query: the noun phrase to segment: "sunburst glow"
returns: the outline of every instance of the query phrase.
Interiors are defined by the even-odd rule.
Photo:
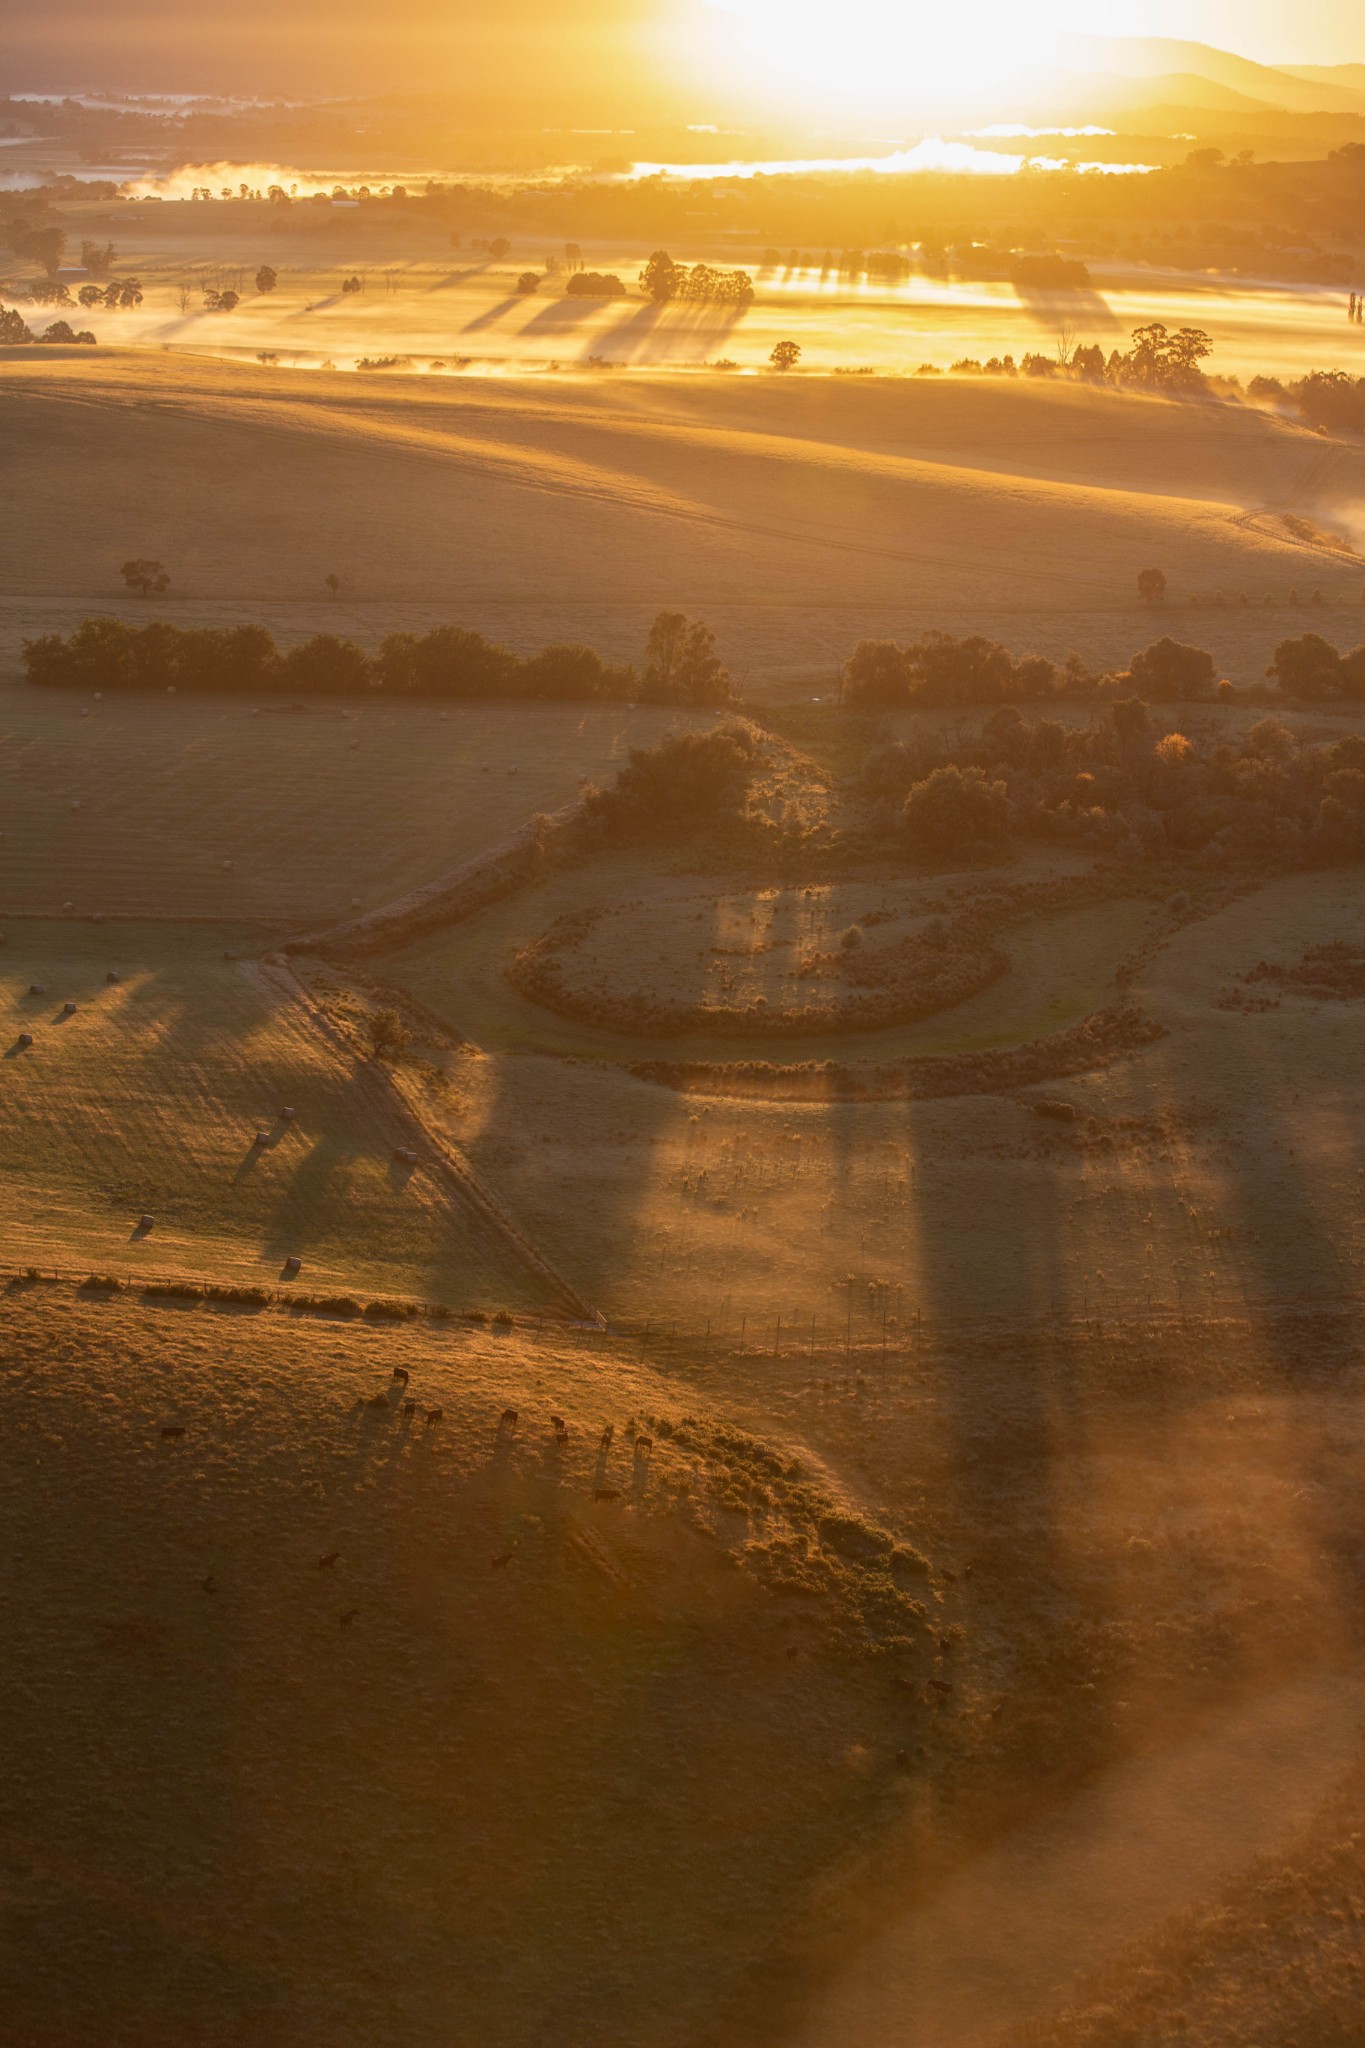
[[[972,9],[958,10],[892,0],[744,0],[710,0],[732,19],[746,56],[771,77],[800,92],[877,101],[915,103],[933,99],[966,99],[999,85],[1055,57],[1054,43],[1069,30],[1086,26],[1072,0],[1044,0],[1027,10],[1004,0],[982,0]]]

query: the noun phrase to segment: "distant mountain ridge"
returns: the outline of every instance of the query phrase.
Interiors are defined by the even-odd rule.
[[[1123,38],[1076,34],[1062,39],[1059,60],[1070,68],[1152,82],[1164,100],[1185,101],[1185,92],[1170,92],[1173,79],[1199,78],[1243,98],[1247,106],[1285,111],[1365,113],[1365,65],[1286,67],[1270,66],[1199,42],[1157,37]],[[1227,100],[1198,102],[1226,107]]]

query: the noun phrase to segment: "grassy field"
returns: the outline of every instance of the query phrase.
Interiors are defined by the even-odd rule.
[[[14,680],[1,692],[0,1237],[12,1283],[0,1290],[0,1520],[7,1548],[0,1730],[10,1768],[0,1867],[10,1918],[0,1985],[16,2042],[516,2048],[903,2048],[1056,2041],[1070,2048],[1345,2048],[1343,1929],[1358,1910],[1359,1598],[1365,1151],[1357,975],[1333,993],[1301,968],[1310,947],[1365,949],[1358,871],[1306,869],[1254,887],[1211,865],[1089,887],[1087,859],[1035,852],[954,874],[627,852],[557,865],[459,924],[364,955],[268,957],[279,940],[432,882],[679,722],[667,711],[43,696]],[[124,352],[63,361],[39,351],[0,362],[17,506],[0,542],[1,649],[96,610],[359,634],[456,617],[526,647],[569,636],[630,657],[662,603],[703,614],[756,695],[826,696],[834,661],[861,634],[953,627],[1117,661],[1165,627],[1204,641],[1245,682],[1291,626],[1357,638],[1360,568],[1289,544],[1280,508],[1348,525],[1361,453],[1252,414],[1077,390],[833,379],[363,380]],[[1001,1093],[793,1101],[732,1075],[681,1093],[629,1070],[645,1060],[875,1061],[1016,1048],[1123,998],[1155,1028],[1131,1057]],[[820,999],[854,918],[872,949],[1013,887],[1057,888],[991,928],[1005,968],[919,1021],[781,1035],[744,1026],[744,1006]],[[516,1325],[367,1325],[146,1296],[136,1282],[165,1275],[515,1310]],[[804,703],[774,711],[778,782],[819,784],[828,807],[881,730]],[[663,993],[736,1013],[660,1036],[593,1022],[593,999]],[[514,988],[505,968],[562,916],[588,913],[561,950],[574,1015]],[[392,1071],[360,1056],[368,1011],[406,1001],[415,1038]],[[160,553],[176,581],[158,609],[116,594],[118,563]],[[1187,607],[1190,590],[1277,594],[1321,581],[1330,606]],[[1162,707],[1168,724],[1240,731],[1263,707]],[[1134,572],[1157,561],[1172,579],[1164,616],[1132,602]],[[1345,714],[1301,710],[1299,734],[1336,737]],[[458,1191],[461,1162],[489,1197],[482,1222]],[[78,1289],[92,1271],[134,1282],[105,1300]],[[571,1295],[604,1311],[605,1328],[561,1319]]]
[[[300,1005],[289,1005],[241,964],[224,958],[251,937],[234,927],[33,922],[12,928],[0,958],[0,1000],[9,1024],[0,1087],[1,1226],[10,1264],[60,1265],[123,1275],[176,1273],[274,1286],[289,1255],[303,1258],[302,1287],[412,1294],[462,1307],[540,1306],[544,1293],[497,1241],[458,1210],[428,1172],[394,1164],[394,1148],[408,1137],[353,1059],[321,1038]],[[150,1234],[136,1229],[144,1212],[156,1219]],[[287,1125],[277,1115],[284,1105],[297,1113]]]
[[[0,914],[51,916],[70,903],[78,915],[257,920],[281,929],[376,909],[516,832],[533,813],[573,801],[583,780],[607,775],[631,745],[647,745],[687,717],[624,707],[318,703],[295,707],[218,697],[106,696],[98,704],[84,692],[42,692],[21,684],[0,693],[0,799],[4,805]]]
[[[860,636],[987,630],[1017,647],[1117,666],[1154,635],[1153,617],[1136,601],[1137,570],[1156,562],[1171,579],[1166,618],[1211,647],[1223,672],[1259,681],[1276,639],[1302,624],[1287,595],[1323,588],[1340,639],[1358,638],[1365,573],[1354,559],[1297,546],[1277,519],[1287,509],[1344,532],[1360,495],[1361,452],[1239,406],[1196,407],[1072,386],[668,378],[527,383],[368,380],[118,350],[87,357],[11,351],[1,363],[14,498],[30,510],[8,529],[0,556],[0,656],[17,659],[19,638],[106,608],[149,615],[122,595],[117,568],[132,553],[162,559],[174,581],[157,613],[186,622],[257,617],[285,636],[326,627],[374,642],[385,630],[455,617],[525,650],[559,637],[585,640],[614,657],[637,659],[654,611],[675,604],[707,616],[739,681],[756,692],[831,692],[836,665]],[[341,602],[327,601],[321,580],[333,571],[347,581]]]

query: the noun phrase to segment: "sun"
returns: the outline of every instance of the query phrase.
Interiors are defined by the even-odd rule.
[[[1054,45],[1066,31],[1084,26],[1076,0],[1040,0],[1026,9],[1013,0],[975,0],[971,7],[923,4],[923,0],[708,0],[729,18],[746,61],[796,96],[917,106],[931,102],[969,101],[999,88],[1024,72],[1056,60]]]

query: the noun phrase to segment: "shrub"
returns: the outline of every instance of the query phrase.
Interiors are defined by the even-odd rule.
[[[362,1304],[353,1297],[342,1295],[311,1295],[299,1294],[289,1296],[290,1306],[297,1312],[329,1315],[349,1319],[362,1315]]]
[[[124,1291],[125,1283],[116,1276],[105,1274],[90,1274],[83,1284],[82,1291],[97,1293],[112,1294]]]
[[[574,274],[570,277],[566,286],[566,295],[579,297],[610,298],[624,295],[626,288],[619,276],[585,270]]]

